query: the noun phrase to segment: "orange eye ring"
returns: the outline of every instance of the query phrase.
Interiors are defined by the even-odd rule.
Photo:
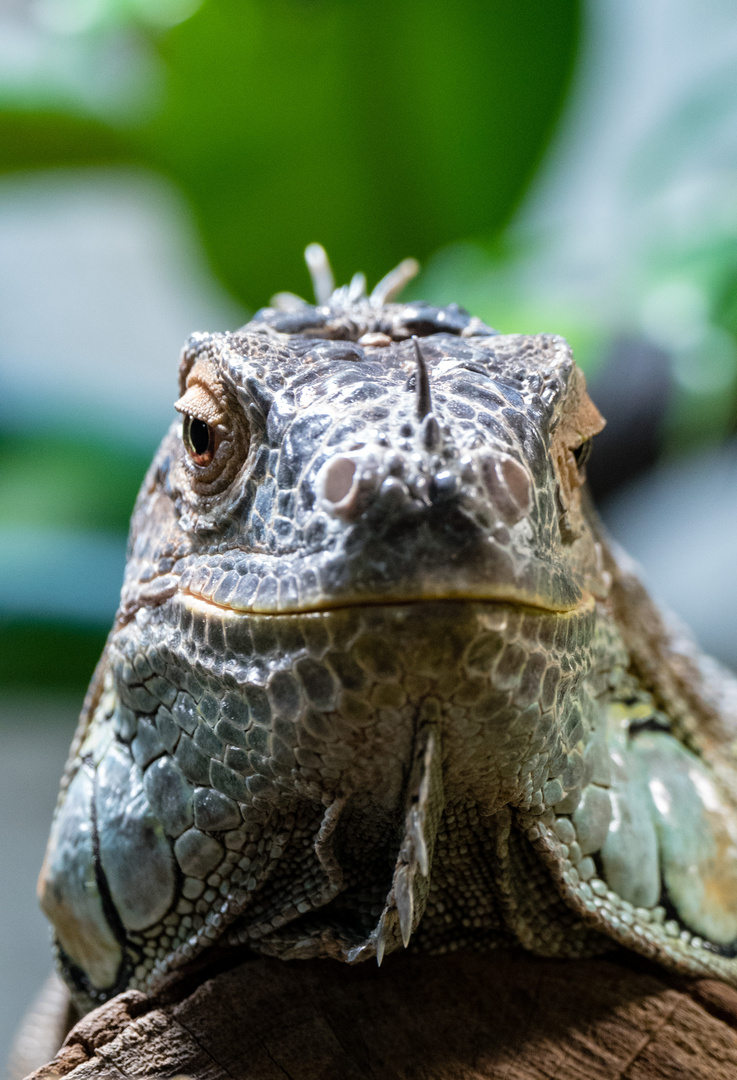
[[[180,461],[184,471],[181,477],[182,484],[190,491],[193,498],[217,496],[229,487],[248,457],[250,441],[250,431],[248,421],[234,394],[222,381],[214,364],[210,360],[197,362],[189,372],[185,391],[174,407],[182,416]]]
[[[188,454],[195,465],[202,467],[208,466],[213,460],[217,444],[215,429],[199,418],[185,414],[183,424],[183,441]]]

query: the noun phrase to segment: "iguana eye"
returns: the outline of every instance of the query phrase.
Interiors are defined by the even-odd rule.
[[[574,457],[579,471],[584,467],[589,460],[592,452],[593,439],[589,438],[573,450]]]
[[[182,443],[187,455],[182,455],[186,477],[193,493],[197,496],[211,497],[225,491],[235,477],[247,458],[250,440],[248,421],[220,381],[211,363],[204,361],[196,363],[189,373],[185,391],[174,407],[182,414]]]
[[[183,424],[183,440],[187,451],[192,461],[199,466],[207,466],[212,462],[217,446],[217,434],[215,429],[201,419],[185,414]]]

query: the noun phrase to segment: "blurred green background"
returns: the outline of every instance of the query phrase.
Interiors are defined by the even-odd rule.
[[[644,566],[650,585],[692,626],[707,649],[737,668],[737,22],[731,0],[457,0],[443,5],[400,0],[0,0],[0,822],[0,1056],[50,965],[46,928],[32,897],[66,747],[88,681],[118,603],[129,512],[150,457],[173,416],[178,352],[190,331],[235,328],[277,291],[310,292],[301,252],[313,240],[326,245],[340,282],[363,269],[372,283],[408,254],[422,259],[423,271],[406,294],[439,303],[459,302],[504,332],[559,332],[569,338],[609,424],[596,443],[589,474],[607,525]]]
[[[610,421],[591,471],[597,494],[610,497],[650,465],[729,440],[737,413],[737,209],[734,186],[737,102],[734,32],[724,4],[660,3],[646,13],[629,1],[615,12],[573,0],[474,0],[437,6],[411,0],[2,0],[0,24],[0,687],[82,691],[116,605],[128,515],[147,462],[172,413],[177,349],[189,330],[234,327],[279,290],[310,291],[301,251],[313,239],[327,246],[339,281],[362,268],[373,281],[410,253],[423,261],[423,273],[408,293],[438,302],[458,301],[503,331],[558,331],[569,337]]]

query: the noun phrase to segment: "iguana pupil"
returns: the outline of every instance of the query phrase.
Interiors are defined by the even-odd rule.
[[[215,944],[291,958],[329,956],[351,963],[404,947],[437,951],[519,945],[545,956],[584,956],[619,943],[680,970],[737,980],[737,782],[730,746],[737,723],[728,706],[734,686],[670,633],[635,577],[611,551],[583,492],[582,458],[603,424],[563,338],[498,334],[458,307],[392,302],[416,266],[408,260],[366,296],[362,276],[334,292],[324,252],[313,247],[308,254],[318,279],[318,306],[287,296],[233,334],[193,334],[182,355],[178,405],[184,426],[173,424],[153,462],[136,505],[120,607],[73,743],[40,883],[42,905],[54,924],[59,966],[83,1009],[129,985],[149,991]]]
[[[212,457],[213,433],[209,425],[197,417],[185,417],[183,430],[185,443],[190,454],[199,464],[207,464]]]
[[[583,469],[590,459],[593,447],[593,439],[588,439],[574,450],[574,456],[579,469]]]

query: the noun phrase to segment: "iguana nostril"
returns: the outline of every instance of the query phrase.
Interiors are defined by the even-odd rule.
[[[323,475],[322,492],[323,498],[333,503],[340,503],[350,491],[354,479],[356,468],[355,462],[345,457],[341,457],[329,462]]]
[[[350,512],[355,501],[358,487],[356,462],[351,458],[341,455],[331,459],[321,467],[317,480],[317,487],[318,493],[324,505],[336,512],[341,513]]]
[[[531,484],[529,475],[526,469],[512,457],[502,459],[498,466],[510,493],[524,515],[529,511],[531,502]]]
[[[484,483],[498,512],[507,525],[513,525],[528,513],[531,505],[531,492],[530,479],[525,468],[513,458],[505,455],[483,457],[481,464],[481,472]]]

